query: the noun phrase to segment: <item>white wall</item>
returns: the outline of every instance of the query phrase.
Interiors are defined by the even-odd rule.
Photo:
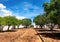
[[[7,25],[3,27],[3,31],[4,31],[8,30],[8,26]],[[19,28],[24,28],[24,26],[22,25],[20,25]],[[13,27],[14,26],[10,26],[9,30],[11,30]],[[16,25],[15,28],[18,28]]]
[[[3,32],[4,31],[8,29],[8,26],[4,26],[3,28]]]
[[[20,25],[19,28],[24,28],[24,26],[22,25]]]

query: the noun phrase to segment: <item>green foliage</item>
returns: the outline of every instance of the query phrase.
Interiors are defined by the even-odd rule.
[[[0,25],[5,25],[5,22],[3,17],[0,17]]]
[[[0,17],[0,26],[2,23],[2,17]]]
[[[46,13],[47,14],[48,14],[50,10],[49,7],[50,9],[49,2],[48,4],[47,2],[43,4],[44,8],[44,10]]]
[[[17,25],[19,29],[19,25],[22,25],[22,20],[18,20]]]
[[[60,22],[59,23],[60,19],[59,20],[60,16],[60,0],[51,0],[51,2],[47,4],[47,3],[44,4],[44,8],[45,12],[49,15],[46,16],[50,19],[50,22],[53,22],[55,24],[59,24]],[[48,8],[48,6],[49,6],[49,7]]]
[[[22,24],[22,20],[18,20],[17,24],[18,22],[18,25]]]
[[[51,0],[50,3],[44,3],[44,9],[47,15],[47,16],[49,23],[58,24],[60,24],[60,0]]]
[[[44,26],[42,25],[46,24],[46,15],[44,14],[40,15],[39,15],[36,17],[34,19],[35,24],[37,25]]]
[[[39,15],[38,16],[34,18],[34,23],[35,21],[36,25],[42,25],[51,23],[52,24],[60,24],[60,0],[51,0],[50,3],[46,3],[48,2],[44,3],[43,7],[44,5],[44,8],[45,14]]]
[[[16,24],[17,26],[18,19],[16,17],[12,16],[5,16],[3,20],[4,20],[5,24],[4,22],[4,25],[8,25],[9,26],[8,29],[8,31],[10,26],[14,26],[14,29]]]
[[[32,22],[31,19],[26,19],[28,18],[22,20],[22,25],[26,26],[26,27],[32,24],[30,23]]]
[[[4,25],[9,25],[9,26],[13,25],[17,25],[16,21],[17,23],[17,19],[13,16],[6,16],[5,15],[4,20],[6,24]]]
[[[21,24],[25,26],[27,26],[31,25],[31,21],[32,23],[31,19],[27,19],[19,20],[14,16],[3,16],[5,17],[0,17],[0,28],[4,25],[8,25],[8,29],[9,31],[9,27],[12,26],[13,26],[14,30],[16,25],[17,26],[19,27],[20,24],[21,26]]]

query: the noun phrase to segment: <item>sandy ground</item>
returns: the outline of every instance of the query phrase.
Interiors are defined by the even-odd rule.
[[[0,42],[42,42],[38,35],[35,34],[37,34],[35,30],[31,28],[27,29],[17,29],[17,31],[13,32],[1,32],[0,35]]]

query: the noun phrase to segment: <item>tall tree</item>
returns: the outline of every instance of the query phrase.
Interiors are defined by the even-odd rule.
[[[14,29],[16,28],[14,27],[18,25],[18,19],[16,17],[12,16],[11,19],[12,20],[11,23]]]
[[[43,24],[44,26],[46,22],[46,15],[44,14],[40,15],[39,15],[36,17],[34,19],[35,24],[40,26],[42,29]]]
[[[13,16],[6,16],[4,17],[5,25],[8,25],[8,31],[11,25],[14,26],[14,29],[16,24],[17,26],[17,19]]]
[[[44,9],[47,15],[48,19],[49,19],[51,24],[53,23],[54,24],[60,24],[59,20],[60,22],[60,0],[51,0],[50,3],[44,3]],[[51,30],[52,30],[52,29],[51,28]]]

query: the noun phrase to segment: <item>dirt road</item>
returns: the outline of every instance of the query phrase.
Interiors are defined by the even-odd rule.
[[[8,32],[0,33],[0,42],[42,42],[38,35],[35,34],[37,34],[35,30],[31,28],[27,29],[17,29],[17,31],[13,32]]]

